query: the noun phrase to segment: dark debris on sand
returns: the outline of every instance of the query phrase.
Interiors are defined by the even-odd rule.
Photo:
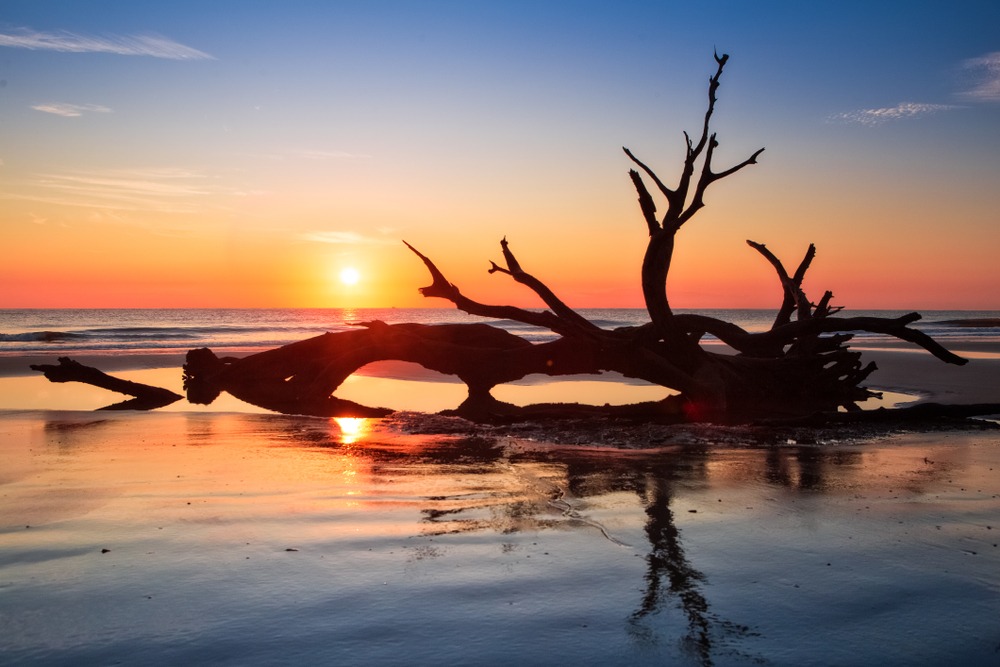
[[[925,417],[896,411],[883,411],[867,419],[847,421],[831,416],[779,422],[734,425],[702,424],[663,424],[604,418],[528,421],[499,425],[478,424],[458,417],[402,412],[395,413],[383,420],[383,428],[408,434],[457,435],[498,440],[513,439],[560,445],[594,446],[627,449],[648,449],[698,446],[755,447],[839,444],[857,442],[906,432],[1000,431],[1000,423],[982,419],[942,416],[929,412]]]

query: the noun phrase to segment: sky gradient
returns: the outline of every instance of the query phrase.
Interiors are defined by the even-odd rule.
[[[699,132],[714,49],[731,54],[719,92],[717,169],[740,162],[761,146],[767,148],[756,164],[709,188],[705,206],[680,233],[668,289],[674,307],[777,307],[781,293],[772,269],[744,240],[763,242],[793,268],[812,241],[819,249],[805,286],[814,301],[828,288],[849,308],[1000,309],[1000,2],[712,2],[482,2],[62,2],[1,0],[0,16],[0,307],[282,307],[447,306],[416,293],[430,279],[401,238],[425,252],[469,296],[482,301],[539,305],[527,289],[487,270],[505,235],[523,266],[575,307],[642,306],[638,272],[647,235],[621,146],[629,147],[668,183],[676,182],[683,157],[683,131]],[[337,279],[348,266],[361,274],[355,285]]]

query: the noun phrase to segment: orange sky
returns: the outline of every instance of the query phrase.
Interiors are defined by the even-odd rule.
[[[537,8],[526,23],[522,4],[471,10],[434,2],[414,8],[252,8],[234,25],[226,11],[192,4],[177,16],[126,5],[101,17],[68,6],[46,14],[33,3],[16,3],[0,36],[0,220],[4,260],[0,265],[0,307],[276,307],[447,306],[416,293],[429,280],[422,265],[400,242],[403,238],[431,257],[466,294],[481,301],[537,305],[534,295],[504,276],[485,273],[505,235],[524,266],[575,307],[641,307],[638,273],[646,234],[620,146],[627,145],[669,182],[675,182],[683,155],[683,130],[699,132],[715,42],[731,51],[715,119],[721,143],[715,164],[723,169],[765,146],[760,162],[711,187],[704,208],[680,234],[669,290],[674,307],[776,307],[780,293],[773,271],[744,241],[764,242],[793,269],[811,241],[820,249],[805,286],[815,301],[827,288],[851,308],[1000,308],[1000,273],[994,256],[1000,245],[1000,52],[989,7],[968,13],[850,15],[789,16],[778,7],[732,11],[720,22],[706,21],[700,10],[641,3],[627,10],[599,4],[579,13]],[[632,37],[636,25],[673,25],[716,25],[671,43]],[[805,40],[824,52],[820,61],[793,57]],[[356,286],[337,280],[348,265],[362,274]],[[838,29],[852,30],[853,40],[837,39]]]

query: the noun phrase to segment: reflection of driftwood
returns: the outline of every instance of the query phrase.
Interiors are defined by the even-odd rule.
[[[600,523],[577,511],[573,500],[607,496],[630,491],[640,499],[646,515],[645,532],[649,544],[642,593],[637,609],[628,617],[629,633],[638,641],[655,643],[662,632],[678,633],[682,649],[691,654],[695,664],[710,666],[721,649],[733,652],[733,640],[753,634],[750,628],[726,620],[712,610],[705,586],[706,577],[688,557],[672,505],[676,487],[703,486],[710,474],[711,448],[695,446],[678,449],[672,455],[606,456],[591,452],[521,450],[515,456],[487,438],[471,438],[453,446],[434,451],[420,450],[421,463],[450,467],[461,464],[492,472],[498,468],[508,472],[537,462],[558,463],[550,468],[552,475],[516,475],[502,482],[502,491],[434,497],[432,506],[422,510],[423,520],[431,529],[423,534],[429,536],[488,530],[504,534],[547,529],[565,525],[564,520],[586,529],[595,529],[604,538],[620,546],[624,545]],[[379,465],[372,470],[390,475],[412,474],[427,475],[427,468],[389,464],[380,452]],[[675,625],[673,616],[653,621],[657,615],[677,605],[686,619],[686,629]],[[552,507],[562,510],[563,520],[551,519]],[[778,456],[788,457],[788,452],[776,450]],[[394,452],[387,456],[413,456]]]
[[[688,632],[685,638],[687,644],[697,655],[702,665],[711,665],[713,643],[711,633],[713,625],[708,602],[701,589],[705,576],[689,562],[680,539],[680,533],[670,506],[672,498],[671,481],[663,477],[650,479],[643,495],[648,498],[646,532],[652,549],[646,557],[648,568],[645,578],[646,586],[640,606],[632,615],[630,620],[635,624],[660,610],[668,595],[677,597],[688,620]]]
[[[30,365],[31,369],[42,372],[48,380],[59,383],[66,382],[79,382],[135,397],[129,400],[104,407],[102,410],[149,410],[159,408],[175,402],[183,397],[166,389],[121,379],[106,374],[95,368],[83,365],[66,357],[60,357],[58,365]]]

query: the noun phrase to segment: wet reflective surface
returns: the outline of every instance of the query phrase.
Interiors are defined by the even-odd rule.
[[[181,664],[651,664],[995,664],[1000,650],[1000,446],[994,434],[904,435],[874,443],[735,449],[699,442],[640,451],[464,435],[406,436],[372,420],[327,420],[265,415],[185,414],[110,415],[76,412],[8,412],[0,418],[0,626],[0,662],[7,664]]]

